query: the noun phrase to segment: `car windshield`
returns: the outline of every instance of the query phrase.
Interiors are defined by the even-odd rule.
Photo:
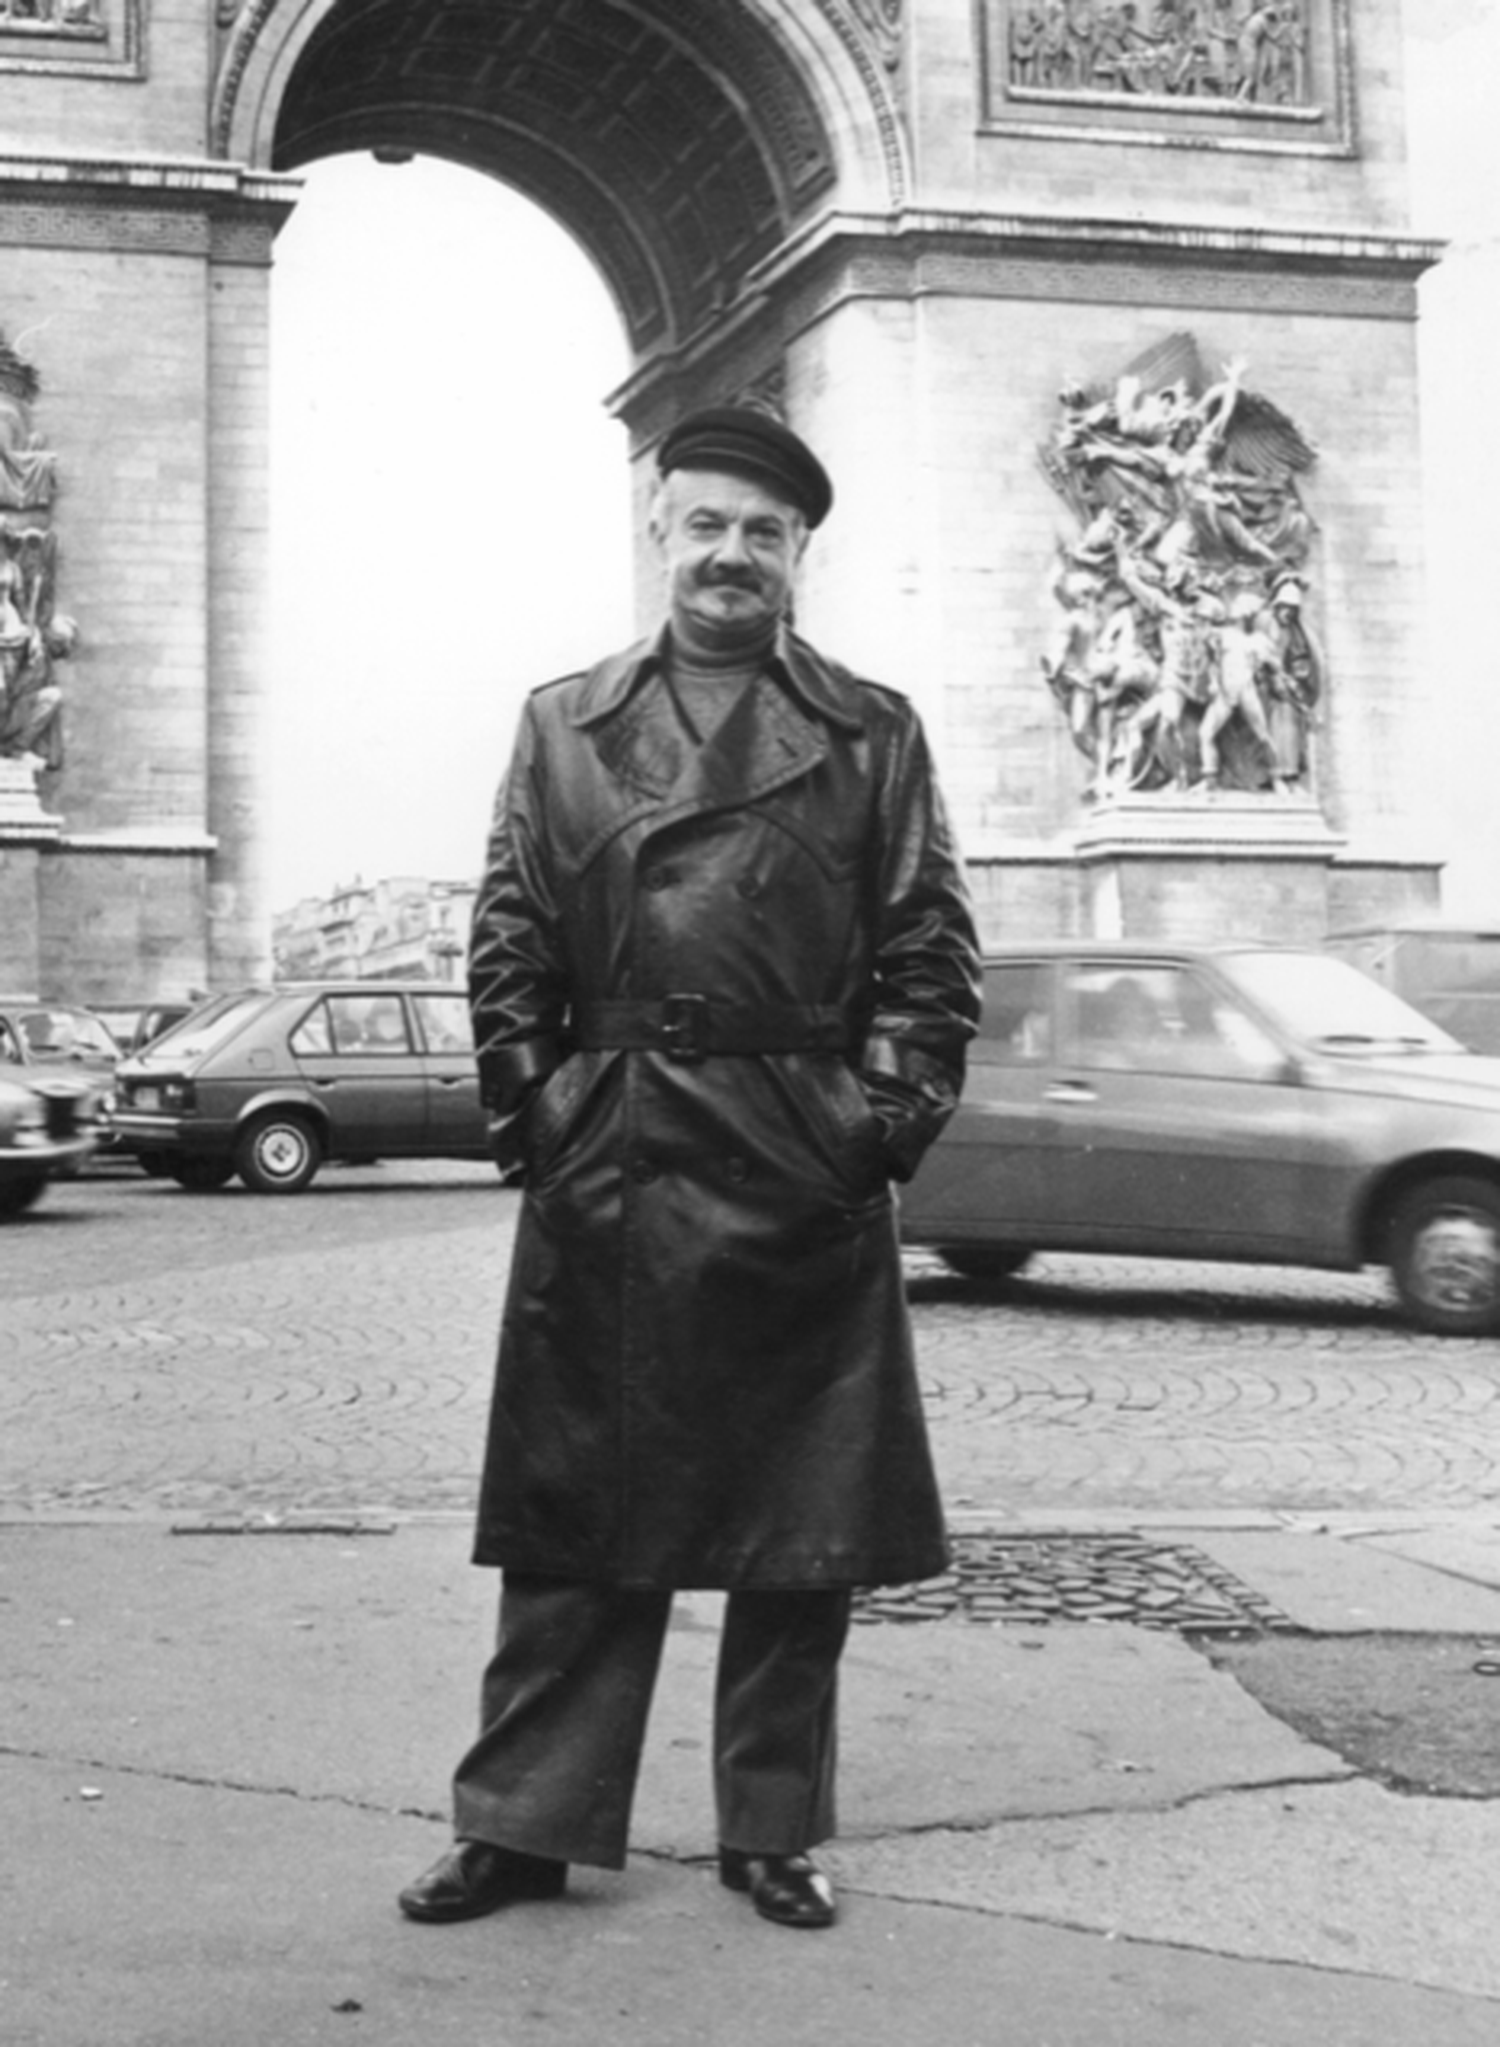
[[[137,1057],[155,1063],[163,1061],[173,1063],[199,1058],[231,1037],[269,999],[265,991],[240,991],[209,1000],[150,1042]]]
[[[103,1025],[91,1013],[64,1008],[44,1006],[20,1011],[16,1019],[25,1043],[26,1056],[35,1059],[65,1058],[90,1054],[110,1058],[117,1057],[117,1048]]]
[[[1455,1039],[1399,997],[1343,961],[1315,953],[1266,950],[1222,957],[1220,964],[1241,989],[1294,1036],[1325,1051],[1358,1053],[1370,1049],[1452,1053],[1463,1049]]]

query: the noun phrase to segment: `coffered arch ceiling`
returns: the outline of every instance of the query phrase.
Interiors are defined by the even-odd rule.
[[[524,192],[560,220],[590,252],[614,294],[636,354],[685,339],[734,296],[747,271],[774,250],[835,180],[833,149],[812,94],[781,43],[731,0],[422,0],[338,0],[310,33],[290,72],[275,115],[274,167],[290,171],[333,153],[365,150],[431,153],[494,175]]]

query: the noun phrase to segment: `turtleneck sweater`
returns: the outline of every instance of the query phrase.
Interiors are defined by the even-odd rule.
[[[701,640],[687,642],[675,626],[668,639],[666,678],[684,722],[693,738],[701,745],[711,737],[745,688],[760,674],[775,644],[776,630],[774,621],[751,637],[719,646],[704,645]]]

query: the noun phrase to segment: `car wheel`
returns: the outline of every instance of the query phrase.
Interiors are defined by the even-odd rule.
[[[40,1198],[46,1186],[46,1174],[37,1174],[0,1180],[0,1214],[16,1214],[34,1205]]]
[[[236,1170],[231,1162],[205,1158],[188,1158],[174,1161],[165,1168],[166,1175],[187,1191],[200,1192],[213,1191],[226,1185]]]
[[[1476,1335],[1500,1332],[1500,1187],[1482,1178],[1454,1176],[1427,1180],[1404,1195],[1393,1212],[1389,1240],[1389,1260],[1398,1295],[1409,1316],[1424,1330],[1441,1335]]]
[[[235,1165],[244,1184],[256,1192],[283,1194],[299,1192],[313,1180],[323,1160],[323,1148],[317,1132],[309,1122],[293,1113],[264,1115],[249,1126],[237,1144]]]
[[[995,1245],[974,1245],[970,1246],[941,1246],[938,1254],[952,1271],[964,1277],[982,1280],[1001,1280],[1019,1272],[1029,1260],[1030,1251]]]

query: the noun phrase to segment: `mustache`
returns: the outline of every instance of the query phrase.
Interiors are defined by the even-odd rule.
[[[753,569],[742,570],[730,568],[711,567],[700,570],[695,579],[700,586],[705,588],[728,587],[756,593],[761,589],[761,579]]]

